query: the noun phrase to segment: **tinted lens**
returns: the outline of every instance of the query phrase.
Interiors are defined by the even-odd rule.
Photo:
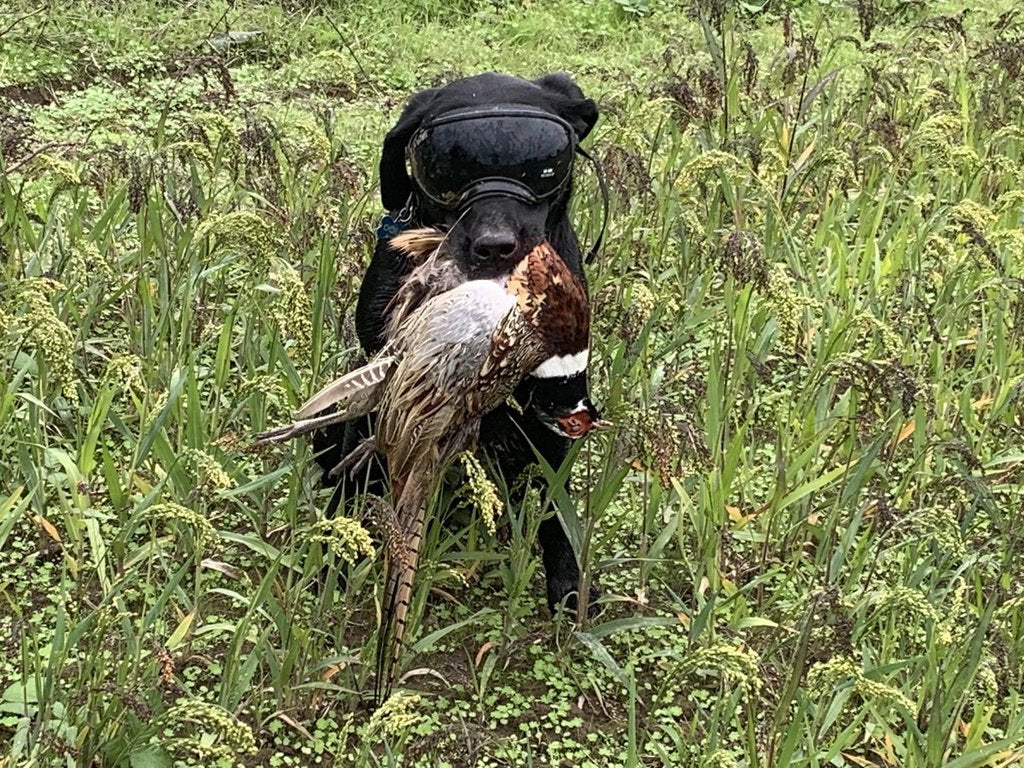
[[[477,114],[438,119],[419,131],[410,142],[408,152],[411,175],[422,192],[433,201],[446,207],[459,207],[480,194],[511,194],[533,202],[545,199],[560,190],[571,173],[575,141],[570,127],[553,116],[510,114]]]

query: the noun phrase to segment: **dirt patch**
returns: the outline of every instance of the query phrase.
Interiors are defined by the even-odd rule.
[[[117,85],[126,87],[157,77],[168,77],[174,79],[196,76],[201,77],[205,88],[209,88],[207,77],[212,75],[220,87],[226,100],[234,100],[235,88],[226,63],[222,57],[209,54],[197,54],[185,51],[170,53],[163,61],[163,66],[155,64],[142,70],[119,68],[106,68],[86,63],[73,67],[76,77],[68,79],[49,79],[27,83],[17,83],[0,87],[0,101],[7,100],[17,105],[44,106],[52,104],[64,93],[84,89],[104,80]]]
[[[37,83],[20,83],[0,87],[0,100],[8,100],[17,104],[36,105],[46,105],[53,102],[56,92],[67,89],[67,84],[61,81],[42,81]]]

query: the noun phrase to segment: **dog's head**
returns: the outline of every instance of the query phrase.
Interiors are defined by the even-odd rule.
[[[385,140],[380,163],[381,200],[388,211],[396,211],[413,202],[418,223],[449,229],[449,247],[469,277],[491,277],[506,271],[544,238],[552,240],[573,271],[580,271],[578,249],[567,216],[575,147],[593,128],[599,114],[596,106],[566,74],[550,74],[533,81],[489,72],[416,93]]]

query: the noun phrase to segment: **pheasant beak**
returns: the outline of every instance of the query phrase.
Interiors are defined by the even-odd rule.
[[[588,398],[579,403],[577,407],[567,414],[556,417],[555,421],[562,432],[567,436],[575,439],[583,436],[592,430],[603,430],[612,427],[613,423],[600,417],[598,411]]]
[[[572,438],[577,438],[582,436],[588,432],[593,426],[588,414],[584,411],[557,418],[557,422],[561,430],[568,436]]]

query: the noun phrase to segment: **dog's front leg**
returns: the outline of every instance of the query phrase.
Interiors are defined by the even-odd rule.
[[[524,486],[515,482],[528,467],[536,463],[533,445],[553,468],[561,466],[569,451],[572,440],[555,434],[529,410],[521,414],[504,405],[486,416],[482,421],[480,445],[495,463],[504,478],[513,488],[508,502],[513,506],[521,505],[526,490]],[[576,596],[579,586],[579,569],[571,543],[557,515],[541,521],[538,533],[545,573],[548,605],[553,614],[564,599],[567,609],[575,610],[577,603]],[[535,474],[531,479],[532,484],[546,494],[547,482],[544,477]],[[598,592],[591,588],[588,614],[595,611]]]

